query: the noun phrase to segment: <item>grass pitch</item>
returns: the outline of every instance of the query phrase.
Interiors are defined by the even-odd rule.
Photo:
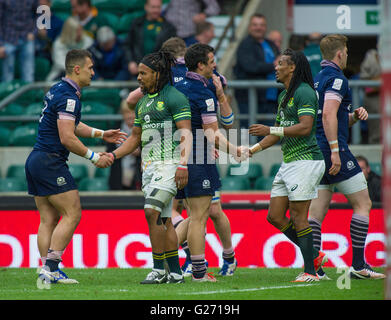
[[[238,268],[233,277],[217,277],[218,283],[193,283],[188,277],[184,284],[139,285],[139,282],[144,279],[150,269],[64,269],[68,276],[79,281],[78,285],[67,285],[55,284],[46,289],[37,289],[37,270],[25,268],[16,269],[10,268],[0,268],[0,300],[308,300],[384,300],[384,280],[355,280],[345,277],[343,273],[338,273],[336,268],[325,268],[325,272],[333,280],[304,284],[290,283],[300,273],[302,269],[273,269],[259,268],[255,269],[243,268]],[[217,274],[218,270],[213,268],[208,270]],[[383,268],[377,270],[383,272]]]

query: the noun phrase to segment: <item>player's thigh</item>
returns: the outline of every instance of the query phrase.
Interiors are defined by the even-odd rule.
[[[64,217],[69,218],[73,220],[80,220],[81,216],[81,209],[80,198],[78,190],[71,190],[66,192],[53,195],[47,197],[51,205]]]
[[[212,196],[211,196],[205,195],[207,196],[203,196],[187,198],[187,202],[189,206],[191,213],[191,219],[194,220],[204,219],[208,217],[209,209],[211,201]]]
[[[330,188],[325,188],[324,189],[322,185],[318,187],[318,197],[312,200],[310,204],[309,211],[309,217],[317,220],[321,223],[323,221],[329,209],[329,208],[333,193]]]
[[[35,196],[34,199],[38,210],[40,215],[40,221],[42,224],[53,225],[57,224],[61,216],[57,209],[52,205],[46,197]]]
[[[304,222],[308,222],[308,217],[307,219],[309,207],[311,202],[311,200],[305,200],[303,201],[290,201],[289,205],[289,209],[290,215],[292,219],[295,224],[303,224]]]

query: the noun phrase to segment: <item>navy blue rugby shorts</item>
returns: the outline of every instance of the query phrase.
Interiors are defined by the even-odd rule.
[[[78,188],[70,172],[65,160],[59,155],[55,153],[49,153],[37,150],[33,150],[27,159],[25,165],[25,170],[28,187],[28,193],[35,196],[47,196],[61,193],[76,189]]]

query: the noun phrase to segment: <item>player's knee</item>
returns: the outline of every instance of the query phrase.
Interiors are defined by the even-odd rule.
[[[216,220],[218,219],[222,212],[221,212],[219,204],[215,203],[212,203],[209,209],[209,215],[212,220]]]
[[[274,226],[278,228],[279,228],[280,224],[281,226],[283,222],[282,219],[274,215],[269,211],[266,218],[269,223]]]

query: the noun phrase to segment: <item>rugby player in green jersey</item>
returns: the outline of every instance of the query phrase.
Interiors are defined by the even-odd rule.
[[[131,136],[119,147],[111,153],[115,159],[120,158],[132,152],[140,145],[142,146],[142,162],[143,168],[142,187],[145,197],[144,209],[149,228],[149,232],[152,249],[153,263],[153,269],[140,284],[180,283],[184,281],[178,258],[178,239],[171,220],[172,200],[178,189],[182,189],[188,182],[187,160],[192,147],[191,120],[191,113],[188,99],[171,85],[171,68],[175,62],[174,56],[164,50],[145,56],[139,64],[139,71],[138,80],[144,95],[138,102],[135,109],[136,116]],[[164,265],[165,259],[170,273],[166,273]]]
[[[309,64],[303,53],[287,49],[280,58],[275,69],[277,81],[282,83],[285,88],[278,97],[278,111],[275,126],[271,127],[259,124],[252,125],[249,131],[251,135],[266,137],[249,149],[252,154],[265,149],[281,141],[281,147],[283,154],[283,162],[273,182],[271,193],[271,197],[267,220],[282,232],[292,241],[300,247],[304,262],[304,272],[299,274],[293,282],[306,282],[319,281],[316,272],[327,260],[326,255],[313,247],[312,231],[307,218],[309,207],[312,199],[317,198],[317,187],[324,173],[325,165],[322,154],[317,144],[315,133],[316,129],[316,120],[318,108],[318,99],[313,86],[313,80]],[[285,215],[289,208],[290,218]]]

